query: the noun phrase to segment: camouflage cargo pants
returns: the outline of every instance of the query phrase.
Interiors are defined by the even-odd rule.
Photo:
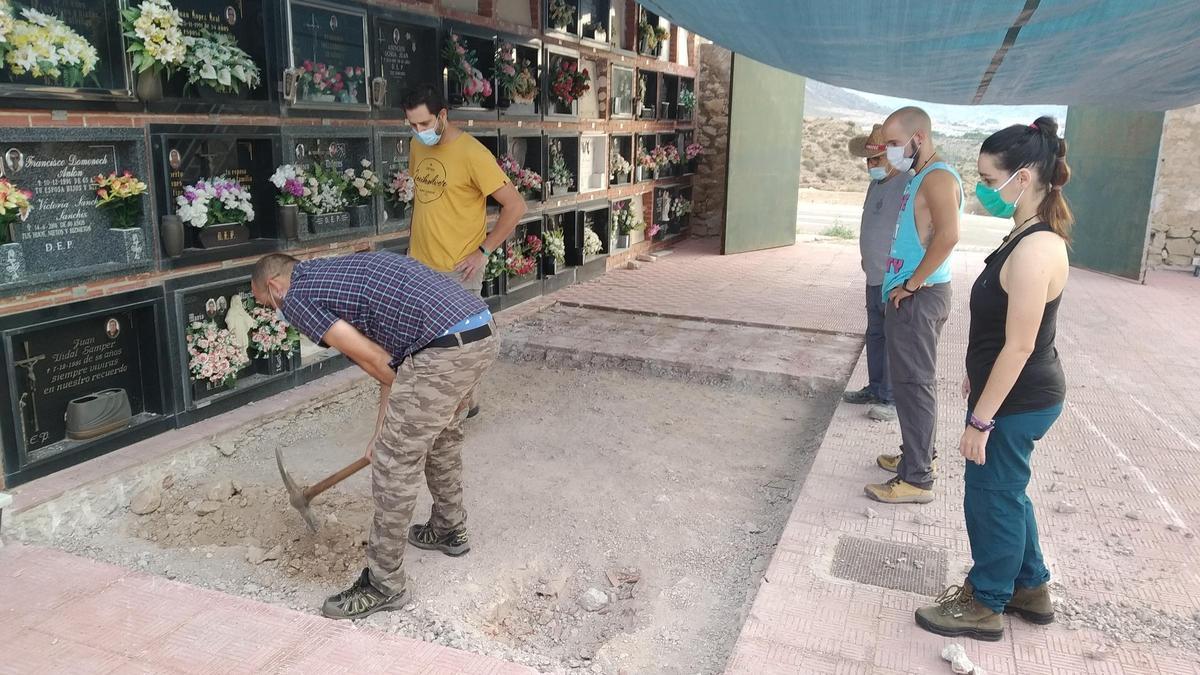
[[[461,483],[462,466],[461,449],[467,397],[497,357],[498,337],[494,336],[459,347],[423,349],[402,362],[389,396],[388,408],[372,460],[372,486],[374,511],[367,552],[371,583],[388,593],[399,593],[407,587],[403,562],[408,530],[423,476],[434,499],[429,524],[439,536],[458,527],[466,520]]]

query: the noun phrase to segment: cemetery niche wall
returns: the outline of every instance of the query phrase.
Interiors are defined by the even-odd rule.
[[[5,482],[20,482],[160,432],[172,425],[172,407],[164,376],[164,327],[161,289],[149,289],[128,294],[0,317],[0,361],[4,365],[5,387],[0,396],[0,436],[3,440]]]
[[[0,397],[0,490],[175,426],[186,425],[301,384],[349,364],[341,355],[302,340],[299,353],[255,358],[214,375],[194,372],[188,334],[250,326],[235,304],[255,321],[255,308],[230,299],[245,296],[250,265],[263,254],[284,250],[303,258],[376,250],[406,251],[419,191],[410,171],[411,130],[404,124],[403,94],[417,83],[444,87],[460,129],[486,144],[525,199],[528,211],[516,233],[490,262],[482,291],[495,312],[580,281],[650,249],[642,228],[620,234],[612,200],[635,202],[660,239],[687,231],[691,177],[661,179],[685,167],[662,166],[667,145],[683,152],[690,143],[695,69],[677,59],[668,39],[655,32],[649,58],[635,54],[642,22],[670,32],[669,24],[629,3],[604,0],[502,0],[492,4],[462,0],[419,7],[411,3],[321,0],[169,0],[190,51],[174,68],[144,68],[136,38],[122,33],[143,0],[18,0],[0,60],[0,187],[19,204],[0,215],[0,373],[7,385]],[[294,204],[276,187],[286,166],[339,181],[338,200]],[[47,40],[83,57],[76,64],[28,63],[29,46]],[[486,226],[495,227],[497,206],[490,203]]]
[[[153,234],[149,227],[151,211],[145,182],[147,178],[144,134],[131,129],[39,129],[6,131],[0,144],[0,189],[28,194],[29,209],[24,217],[8,215],[0,231],[0,296],[68,281],[100,277],[147,268],[153,264]],[[140,185],[140,192],[123,199],[101,203],[97,178],[121,177],[124,185],[126,170]]]

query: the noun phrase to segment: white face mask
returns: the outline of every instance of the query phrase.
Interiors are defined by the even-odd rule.
[[[906,172],[912,168],[916,154],[915,150],[913,157],[906,157],[904,153],[906,148],[915,137],[915,133],[903,146],[889,146],[885,149],[888,161],[897,171]]]

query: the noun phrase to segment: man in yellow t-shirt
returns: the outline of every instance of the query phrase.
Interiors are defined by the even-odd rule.
[[[487,254],[504,244],[526,211],[526,203],[509,181],[490,151],[471,135],[462,131],[448,121],[448,108],[441,92],[430,86],[419,86],[406,94],[403,103],[414,136],[410,143],[409,171],[415,182],[410,253],[412,257],[434,269],[454,276],[471,290],[480,291]],[[486,228],[486,200],[490,194],[502,207],[498,221],[490,235]]]
[[[407,92],[402,101],[413,138],[410,142],[409,171],[415,182],[410,247],[410,256],[432,268],[453,277],[467,289],[479,293],[488,256],[508,239],[527,210],[525,202],[500,168],[495,157],[478,140],[448,122],[448,106],[440,88],[422,84]],[[489,234],[486,223],[486,202],[489,195],[502,206],[498,221]],[[478,413],[473,391],[469,399],[469,417]]]

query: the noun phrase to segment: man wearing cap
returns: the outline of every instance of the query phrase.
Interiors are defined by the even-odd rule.
[[[407,544],[457,557],[469,551],[463,503],[461,446],[463,415],[469,394],[495,360],[497,345],[486,304],[454,280],[408,257],[388,252],[374,252],[304,261],[279,253],[264,256],[254,267],[251,284],[256,301],[281,313],[292,326],[314,341],[338,349],[380,383],[380,400],[374,432],[365,453],[371,462],[374,511],[366,553],[368,566],[350,588],[327,599],[321,611],[326,617],[352,620],[406,605],[408,592],[403,556]],[[408,527],[422,483],[427,483],[434,503],[427,523]]]
[[[843,398],[847,403],[869,405],[867,415],[878,422],[897,419],[888,370],[884,323],[885,307],[882,291],[885,270],[905,189],[910,175],[895,170],[886,160],[886,147],[883,142],[882,125],[876,124],[869,135],[858,136],[849,140],[849,151],[852,156],[864,158],[870,179],[862,214],[859,238],[862,268],[866,275],[866,297],[867,327],[865,336],[869,383],[860,390],[844,392]]]

